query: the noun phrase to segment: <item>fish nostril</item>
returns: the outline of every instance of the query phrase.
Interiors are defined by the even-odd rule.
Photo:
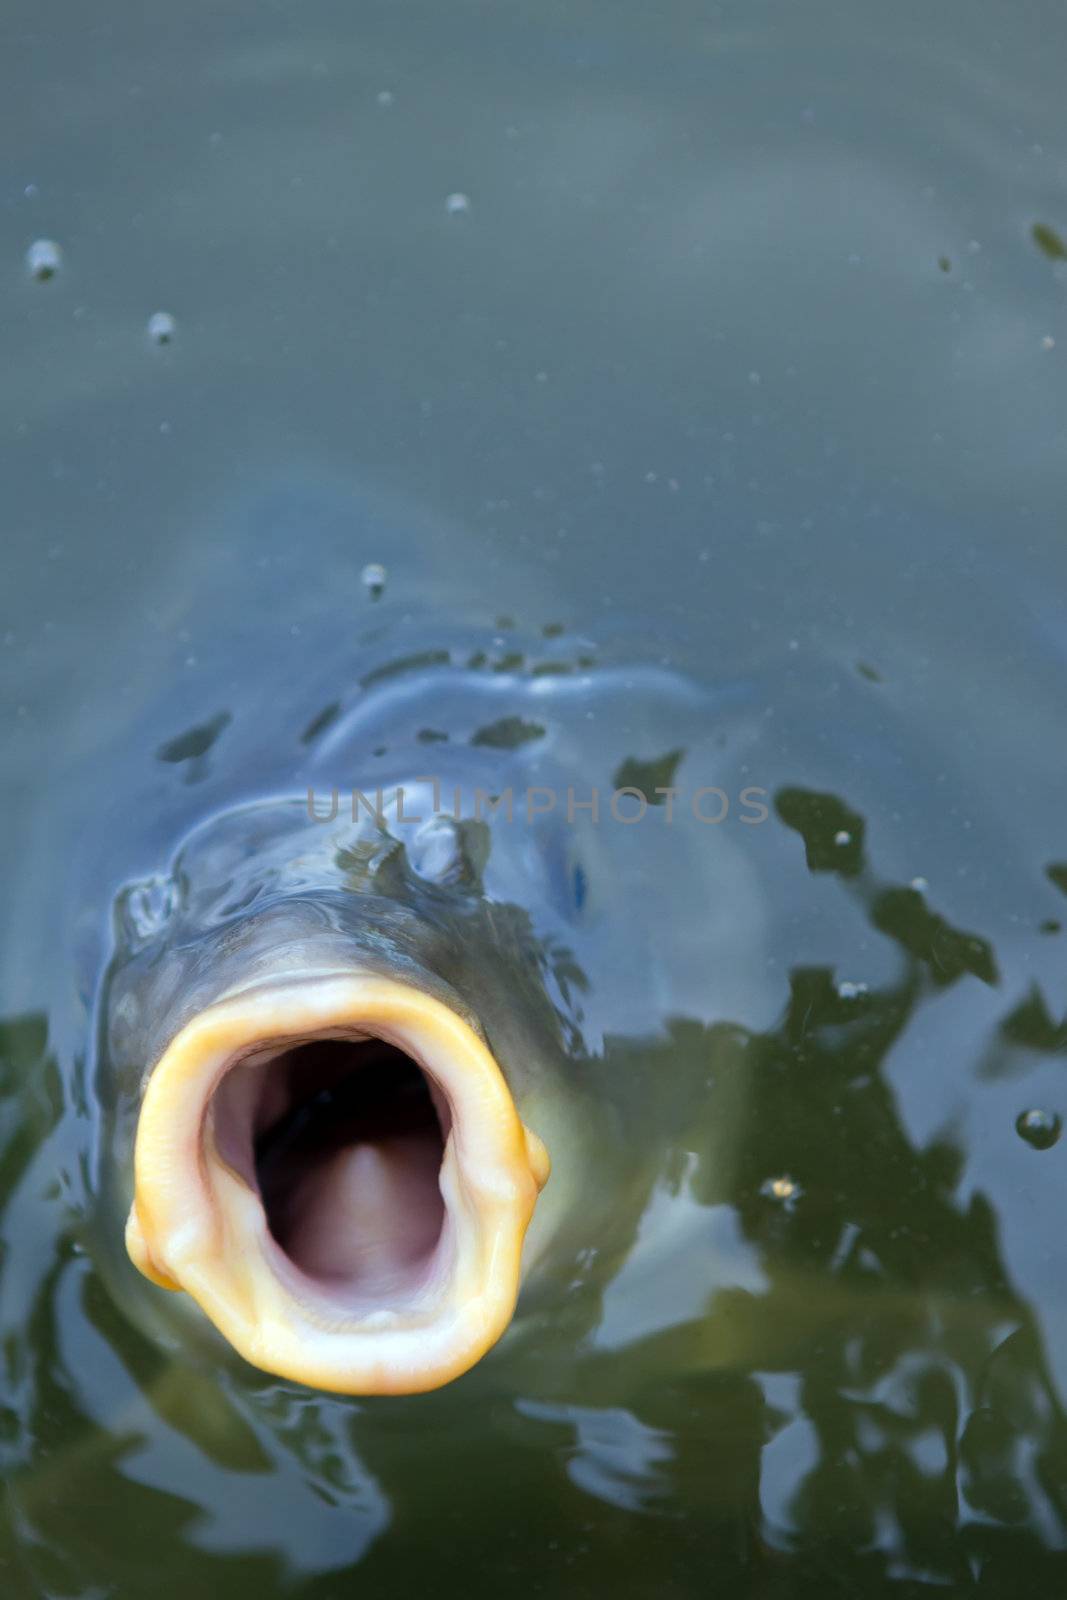
[[[132,948],[136,948],[159,934],[174,914],[178,904],[178,888],[173,878],[155,875],[128,885],[117,902],[118,924]]]

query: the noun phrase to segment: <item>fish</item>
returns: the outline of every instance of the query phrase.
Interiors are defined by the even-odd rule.
[[[375,841],[354,833],[343,847],[317,831],[299,802],[238,811],[186,846],[177,872],[193,886],[189,901],[167,919],[167,931],[115,976],[111,1038],[126,1069],[143,1058],[139,1023],[147,1023],[151,1064],[140,1098],[134,1146],[134,1191],[125,1237],[130,1258],[159,1287],[187,1290],[238,1352],[268,1371],[333,1391],[401,1394],[435,1386],[464,1371],[499,1337],[515,1309],[522,1244],[550,1168],[545,1143],[524,1118],[464,990],[463,967],[484,958],[488,927],[443,930],[377,886]],[[266,903],[230,917],[224,902],[262,896],[264,870],[274,880]],[[360,844],[369,844],[367,864],[347,865]],[[300,880],[294,893],[288,881],[290,861]],[[456,947],[460,963],[441,958]]]
[[[490,675],[426,650],[383,671],[364,671],[349,707],[320,718],[301,793],[254,794],[201,818],[162,870],[124,886],[116,899],[113,949],[105,980],[95,1099],[102,1112],[98,1191],[110,1227],[102,1254],[115,1292],[171,1343],[212,1337],[255,1368],[321,1391],[355,1395],[418,1394],[452,1382],[479,1362],[511,1328],[520,1296],[542,1316],[546,1283],[558,1295],[576,1257],[632,1238],[661,1154],[653,1140],[642,1148],[619,1097],[596,1080],[597,1041],[632,1015],[651,1030],[664,1010],[713,1015],[706,949],[727,943],[707,899],[713,881],[723,905],[745,904],[744,854],[689,806],[685,828],[652,811],[683,775],[705,795],[709,699],[679,675],[655,666]],[[163,759],[202,764],[226,718],[165,745]],[[464,742],[418,740],[444,699],[470,730]],[[597,961],[627,999],[598,1016]],[[720,977],[742,971],[748,946],[736,926]],[[682,929],[703,920],[705,940],[661,938],[669,914]],[[648,921],[619,921],[618,906],[645,898]],[[630,719],[628,756],[616,759],[622,713]],[[391,761],[368,773],[387,737]],[[739,805],[760,816],[754,788]]]

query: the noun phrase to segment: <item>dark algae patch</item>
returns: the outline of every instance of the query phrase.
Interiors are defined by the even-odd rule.
[[[1041,990],[1035,986],[1027,997],[1001,1021],[1001,1032],[1007,1040],[1032,1050],[1054,1055],[1067,1054],[1067,1013],[1059,1020],[1054,1019],[1049,1010],[1047,1001]]]
[[[232,713],[222,712],[207,722],[196,726],[159,747],[156,752],[156,758],[164,764],[184,765],[184,781],[189,784],[197,783],[206,777],[208,772],[207,757],[222,733],[232,722]]]
[[[627,758],[617,769],[613,777],[613,783],[616,790],[627,789],[637,790],[650,805],[664,804],[665,795],[656,791],[670,788],[673,784],[677,769],[684,755],[684,751],[680,749],[650,760]]]
[[[510,716],[477,730],[471,737],[471,745],[499,749],[515,749],[525,744],[543,737],[546,730],[541,724],[525,720],[517,716]]]
[[[1031,229],[1032,240],[1043,254],[1052,261],[1067,261],[1067,245],[1059,232],[1050,225],[1040,222],[1035,222]]]
[[[205,755],[213,746],[221,733],[232,720],[231,713],[222,712],[208,722],[195,727],[160,746],[157,752],[157,758],[164,763],[180,763],[194,760]]]
[[[876,899],[872,909],[872,922],[879,930],[892,936],[915,957],[927,964],[932,981],[939,985],[946,985],[954,982],[966,972],[991,985],[998,983],[997,968],[990,944],[978,935],[957,929],[927,905],[923,895],[913,888],[885,889]]]
[[[813,872],[833,872],[845,877],[857,877],[863,866],[864,819],[834,795],[799,789],[783,789],[775,796],[775,807],[778,815],[787,826],[799,833],[804,843],[808,868]]]
[[[1049,880],[1063,893],[1067,896],[1067,863],[1059,862],[1054,862],[1047,865],[1046,874]]]
[[[307,745],[312,743],[336,721],[340,714],[341,706],[340,701],[334,701],[327,705],[309,722],[301,735],[301,743]]]
[[[360,679],[361,688],[367,689],[378,683],[437,666],[448,665],[451,659],[449,651],[441,649],[426,649],[385,663],[371,670]]]

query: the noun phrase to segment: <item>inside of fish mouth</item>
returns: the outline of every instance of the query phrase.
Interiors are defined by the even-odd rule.
[[[446,1252],[446,1212],[440,1186],[440,1170],[451,1121],[447,1100],[422,1067],[399,1047],[381,1039],[331,1037],[277,1045],[245,1058],[226,1073],[212,1098],[213,1130],[217,1152],[253,1188],[261,1200],[268,1230],[287,1261],[290,1281],[355,1312],[403,1308],[427,1288],[441,1269]]]

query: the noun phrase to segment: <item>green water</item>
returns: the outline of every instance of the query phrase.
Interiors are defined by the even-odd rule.
[[[0,1305],[5,1493],[0,1594],[98,1599],[539,1594],[874,1600],[939,1590],[1055,1600],[1067,1582],[1065,1115],[1067,504],[1067,127],[1061,75],[1067,25],[1060,6],[616,3],[510,4],[41,8],[11,0],[0,28],[0,414],[4,759]],[[164,867],[185,830],[210,811],[326,776],[330,733],[368,696],[367,762],[393,736],[396,701],[430,752],[530,709],[531,682],[596,686],[631,662],[679,674],[709,697],[702,747],[728,789],[766,788],[766,823],[709,830],[705,866],[687,878],[667,836],[631,829],[647,881],[594,900],[555,1001],[570,1022],[573,1060],[632,1141],[614,1226],[591,1225],[521,1334],[444,1392],[399,1400],[338,1401],[227,1365],[145,1323],[98,1264],[120,1221],[97,1202],[96,1001],[118,886]],[[582,776],[668,770],[683,735],[643,691],[590,734]],[[524,686],[472,725],[449,668]],[[59,270],[37,282],[24,256],[42,238],[59,244]],[[630,958],[635,943],[657,954],[649,987]],[[524,909],[523,860],[515,856],[507,900]],[[360,578],[369,562],[388,568],[380,600]],[[146,332],[155,312],[175,318],[164,344]]]

